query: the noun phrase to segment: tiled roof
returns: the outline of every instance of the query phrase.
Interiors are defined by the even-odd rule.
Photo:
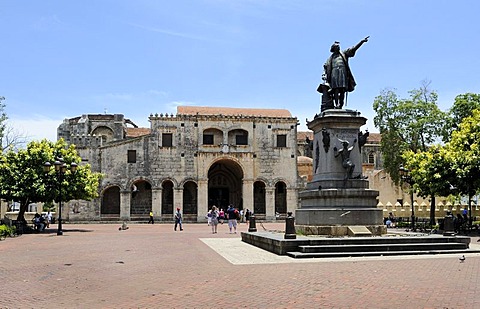
[[[370,131],[368,138],[367,137],[367,142],[373,143],[371,142],[378,142],[378,144],[381,140],[381,134],[379,133],[371,133]]]
[[[308,140],[313,140],[314,138],[314,136],[313,131],[298,131],[297,134],[297,140],[301,141],[305,141],[307,136],[310,139]]]
[[[126,137],[137,137],[150,134],[151,131],[150,128],[126,128]]]
[[[305,156],[298,156],[297,159],[297,163],[300,164],[311,164],[313,161],[313,159]]]
[[[263,109],[241,108],[219,107],[211,107],[189,106],[177,106],[177,113],[183,115],[225,115],[234,116],[241,115],[245,116],[268,117],[284,117],[291,118],[292,116],[288,110],[284,109]]]

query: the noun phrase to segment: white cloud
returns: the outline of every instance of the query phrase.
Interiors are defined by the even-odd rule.
[[[133,23],[129,23],[131,26],[149,31],[161,33],[166,35],[179,37],[203,41],[208,39],[203,37],[190,34],[186,33],[178,32],[165,29],[162,29],[153,27],[145,26]]]
[[[43,116],[36,116],[29,119],[24,119],[9,117],[8,121],[8,125],[12,127],[21,134],[26,136],[27,141],[47,139],[51,141],[57,141],[57,129],[59,125],[63,122],[63,119],[53,119],[47,118]]]

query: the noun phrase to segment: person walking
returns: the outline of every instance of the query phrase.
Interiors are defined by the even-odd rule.
[[[176,232],[177,228],[177,224],[179,227],[181,232],[182,230],[183,232],[182,221],[182,215],[180,211],[180,208],[177,208],[174,216],[175,220],[175,224],[174,229]]]
[[[227,212],[228,219],[228,223],[230,234],[232,233],[232,229],[233,229],[235,234],[237,233],[237,216],[238,210],[235,209],[231,203],[228,207]]]
[[[149,214],[149,218],[148,225],[149,223],[154,224],[153,212],[151,210]]]
[[[222,207],[219,212],[219,223],[222,224],[223,224],[225,217],[225,213]]]
[[[217,227],[219,222],[218,220],[219,216],[219,212],[216,207],[217,206],[212,206],[212,207],[209,213],[210,214],[212,231],[213,234],[217,233]]]
[[[207,220],[207,225],[210,226],[212,221],[211,211],[209,211],[206,216]]]

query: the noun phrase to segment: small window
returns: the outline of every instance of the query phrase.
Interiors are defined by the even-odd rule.
[[[286,142],[286,135],[277,135],[277,147],[287,147]]]
[[[127,153],[127,163],[136,163],[136,150],[128,150]]]
[[[172,133],[163,133],[162,136],[162,147],[172,147],[173,145]]]
[[[370,152],[368,156],[368,163],[373,164],[375,164],[375,156],[374,152]]]
[[[248,135],[236,135],[236,145],[248,145]]]
[[[214,145],[214,135],[212,134],[204,134],[203,137],[203,144],[206,145]]]

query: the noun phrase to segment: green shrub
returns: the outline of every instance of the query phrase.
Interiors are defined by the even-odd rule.
[[[4,237],[2,238],[9,236],[13,236],[15,233],[16,228],[13,226],[14,227],[10,227],[4,224],[5,225],[0,225],[0,236]]]
[[[401,228],[407,228],[411,226],[411,223],[410,222],[406,222],[400,221],[402,222],[397,222],[396,225],[396,227]]]

